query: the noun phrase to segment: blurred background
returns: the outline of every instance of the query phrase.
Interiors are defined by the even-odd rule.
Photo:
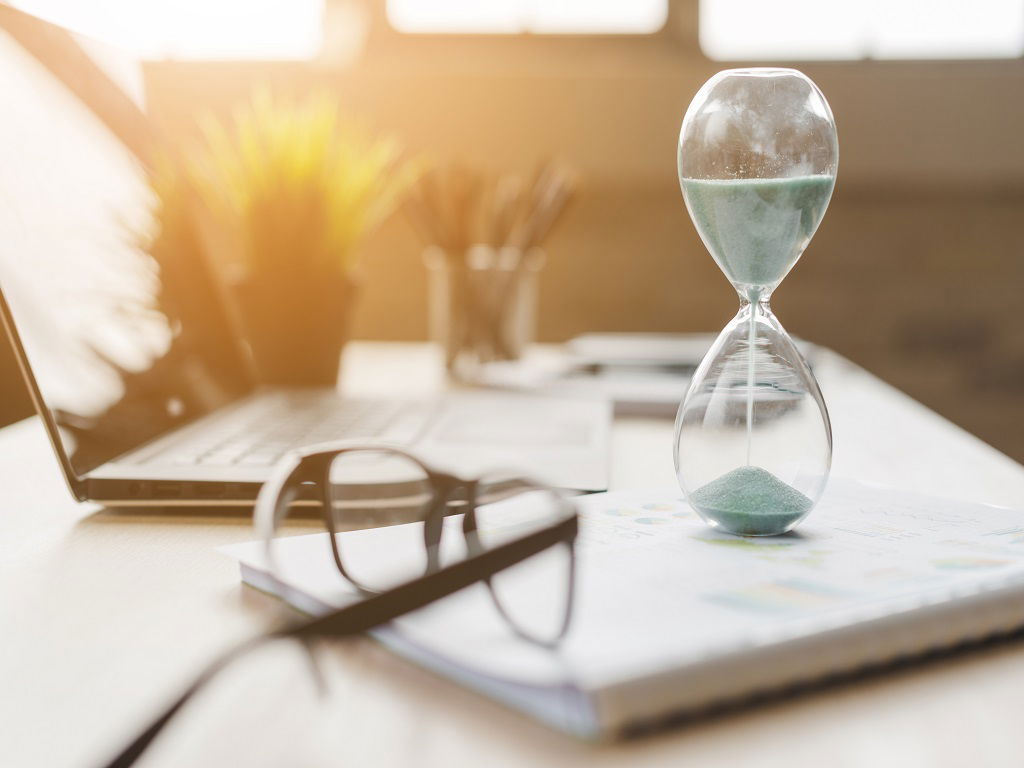
[[[409,152],[488,170],[529,172],[543,158],[557,156],[575,168],[582,181],[577,199],[546,245],[548,261],[540,277],[539,339],[558,342],[587,331],[717,332],[736,312],[736,296],[698,239],[681,200],[676,176],[675,147],[683,111],[704,80],[720,69],[749,64],[796,65],[817,83],[831,103],[839,129],[841,163],[835,195],[815,240],[772,301],[789,332],[836,350],[1010,455],[1024,461],[1024,325],[1021,320],[1024,262],[1024,1],[893,0],[882,2],[791,0],[495,0],[489,3],[448,0],[20,0],[13,5],[135,52],[144,61],[142,82],[134,84],[152,118],[183,140],[194,132],[197,113],[228,113],[261,82],[284,94],[327,90],[343,108],[400,140]],[[355,339],[426,339],[427,293],[421,241],[405,219],[394,215],[362,245]],[[6,423],[32,412],[12,360],[4,348],[0,418]]]

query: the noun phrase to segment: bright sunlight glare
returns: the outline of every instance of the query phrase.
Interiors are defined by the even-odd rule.
[[[113,44],[148,59],[302,59],[316,56],[322,44],[323,0],[11,0],[13,5],[82,34]]]
[[[1024,2],[1018,0],[901,0],[775,0],[699,0],[699,32],[701,48],[708,57],[718,61],[845,59],[963,59],[1016,58],[1024,54]]]
[[[668,8],[667,0],[486,0],[387,0],[387,17],[392,26],[400,32],[413,33],[473,33],[514,34],[528,32],[544,34],[647,34],[659,31],[666,21]]]

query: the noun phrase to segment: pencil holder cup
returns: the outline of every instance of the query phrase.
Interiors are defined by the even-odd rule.
[[[478,379],[482,366],[490,362],[516,360],[535,339],[537,308],[537,280],[546,256],[540,249],[531,249],[525,252],[509,247],[498,249],[485,245],[475,245],[464,254],[452,255],[434,246],[423,252],[428,275],[428,324],[430,339],[442,347],[448,374],[461,382],[472,383]]]

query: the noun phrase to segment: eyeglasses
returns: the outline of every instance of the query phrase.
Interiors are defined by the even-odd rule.
[[[289,624],[248,641],[217,658],[180,697],[107,766],[121,768],[132,765],[175,714],[217,672],[240,655],[271,640],[291,638],[307,643],[319,638],[338,638],[363,633],[476,583],[484,583],[494,607],[512,631],[525,640],[548,647],[556,645],[568,630],[574,595],[575,547],[578,526],[575,507],[569,498],[542,483],[507,472],[491,472],[470,480],[437,470],[400,447],[345,443],[319,445],[285,455],[262,488],[254,508],[254,523],[266,547],[266,561],[286,601],[292,595],[278,550],[280,533],[290,514],[304,507],[318,508],[325,533],[324,556],[332,559],[340,577],[363,597],[356,603],[313,619]],[[406,523],[383,534],[378,530],[338,534],[339,530],[384,523]]]

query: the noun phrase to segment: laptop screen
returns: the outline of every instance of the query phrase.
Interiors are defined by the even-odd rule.
[[[99,116],[110,101],[101,97],[87,107],[55,74],[54,60],[82,53],[52,45],[57,38],[43,34],[43,45],[25,45],[25,21],[37,22],[0,5],[0,100],[5,108],[0,124],[0,283],[29,364],[74,469],[79,475],[164,433],[238,398],[251,388],[246,369],[198,245],[185,239],[174,248],[151,249],[147,245],[156,230],[155,200],[142,165]],[[82,95],[81,71],[76,72],[76,93]]]

